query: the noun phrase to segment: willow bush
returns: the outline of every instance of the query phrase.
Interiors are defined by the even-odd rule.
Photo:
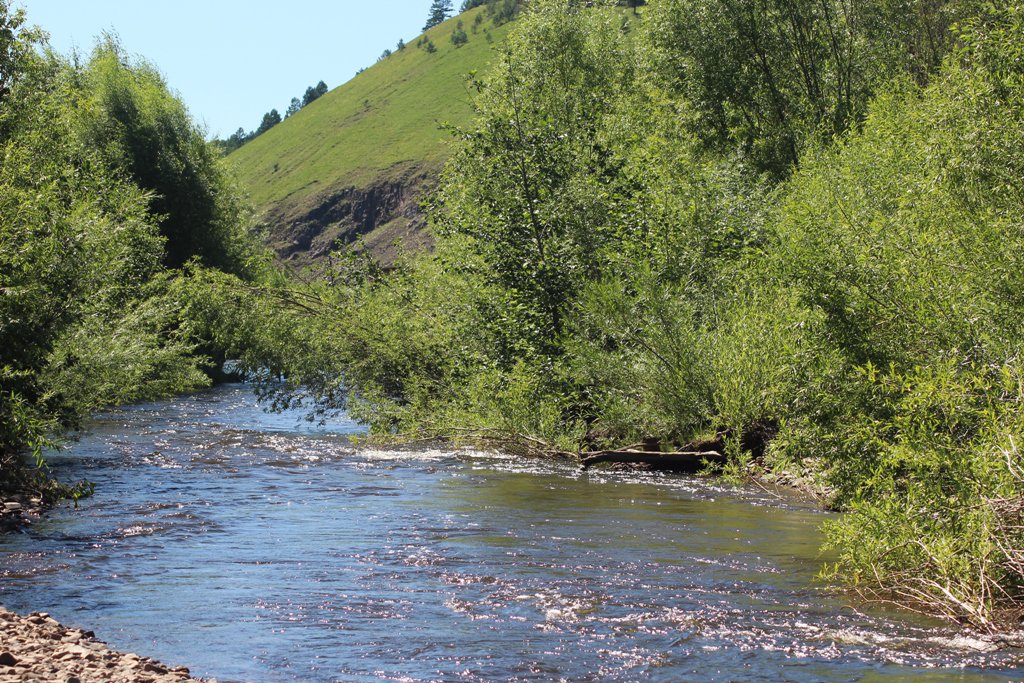
[[[833,377],[833,412],[807,420],[801,429],[815,437],[797,442],[825,461],[840,505],[852,512],[830,527],[832,541],[841,549],[837,574],[850,577],[870,596],[913,603],[983,628],[996,628],[1020,606],[1019,524],[1012,520],[1024,502],[1016,445],[1021,413],[1019,363],[1022,323],[1021,241],[1024,236],[1024,204],[1019,183],[1024,136],[1024,76],[1019,38],[1024,27],[1019,9],[992,10],[964,27],[960,47],[948,60],[941,75],[925,89],[901,82],[875,101],[863,130],[811,160],[793,180],[779,213],[780,255],[809,305],[823,312],[822,341],[839,352],[844,370]]]
[[[181,161],[181,149],[213,163],[197,128],[151,67],[131,64],[108,40],[84,66],[47,51],[42,34],[24,27],[24,14],[0,0],[0,313],[0,491],[35,490],[49,498],[88,491],[63,489],[46,477],[44,455],[93,411],[106,406],[158,397],[207,384],[209,365],[203,351],[207,344],[196,326],[182,315],[185,274],[166,265],[192,257],[242,273],[256,273],[262,253],[247,233],[248,223],[221,170],[211,164],[191,176],[201,188],[184,188],[178,205],[163,203],[169,187],[142,183],[141,178],[154,168],[145,158],[124,163],[129,149],[145,147],[147,154]],[[138,144],[131,126],[115,117],[108,91],[114,80],[126,109],[145,114],[164,137]],[[161,229],[170,221],[184,221],[218,245],[212,252],[188,237]],[[214,218],[203,224],[180,210],[188,202],[210,206]],[[188,163],[160,170],[164,176],[190,177]]]

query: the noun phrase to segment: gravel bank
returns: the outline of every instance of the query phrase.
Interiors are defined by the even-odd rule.
[[[185,667],[172,668],[148,658],[112,651],[103,642],[96,640],[93,633],[64,627],[45,613],[34,613],[27,616],[21,616],[0,608],[0,683],[14,682],[63,683],[178,683],[204,680],[208,683],[217,683],[214,679],[193,679]]]

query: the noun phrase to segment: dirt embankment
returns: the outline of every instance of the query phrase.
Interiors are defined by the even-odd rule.
[[[113,651],[91,633],[65,627],[45,613],[34,613],[27,616],[21,616],[0,608],[0,682],[49,683],[181,683],[204,680],[208,683],[216,683],[215,679],[193,679],[186,667],[172,667],[138,655]]]
[[[420,204],[436,183],[436,172],[411,171],[396,179],[380,180],[364,187],[344,187],[325,190],[297,201],[285,200],[269,209],[263,219],[268,229],[268,243],[281,260],[296,268],[322,263],[332,250],[356,245],[361,240],[366,249],[384,266],[391,265],[401,250],[408,252],[431,247],[431,241],[426,229],[426,219]]]

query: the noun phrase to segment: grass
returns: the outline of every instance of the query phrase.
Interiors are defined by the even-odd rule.
[[[308,197],[334,188],[364,187],[381,180],[397,179],[413,171],[438,170],[449,154],[449,134],[441,128],[442,123],[467,124],[473,114],[465,78],[472,70],[484,71],[511,25],[493,26],[486,16],[473,32],[475,17],[486,10],[482,6],[454,17],[423,34],[438,48],[433,54],[416,45],[416,40],[382,60],[227,157],[255,205],[261,209],[280,204],[301,204]],[[460,19],[470,42],[455,48],[450,39]]]

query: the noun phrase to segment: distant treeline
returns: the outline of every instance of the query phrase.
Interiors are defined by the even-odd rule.
[[[499,18],[499,24],[514,18],[519,9],[525,4],[525,0],[464,0],[461,6],[461,12],[477,7],[486,5],[490,16]],[[647,4],[647,0],[616,0],[619,6],[629,7],[634,9]],[[586,5],[586,0],[581,3]]]
[[[241,127],[233,134],[226,139],[216,139],[212,141],[224,154],[228,154],[280,123],[283,119],[276,107],[264,115],[259,126],[251,132],[247,132]],[[307,88],[302,98],[292,98],[290,105],[286,110],[284,118],[290,117],[320,97],[328,92],[328,87],[322,79],[315,85]]]

